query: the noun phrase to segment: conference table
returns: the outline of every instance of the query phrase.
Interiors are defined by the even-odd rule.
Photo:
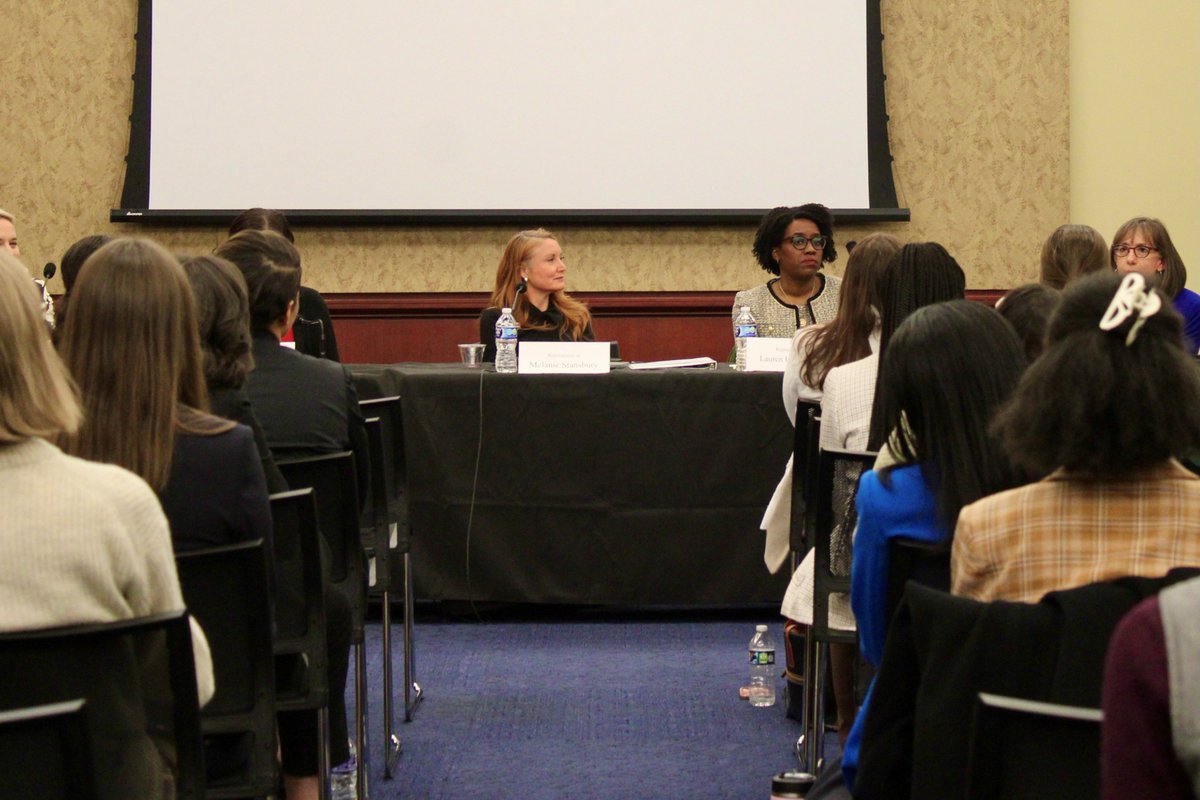
[[[779,602],[787,585],[786,571],[770,576],[762,560],[764,536],[758,524],[792,449],[793,433],[782,404],[780,373],[739,373],[729,368],[640,371],[620,368],[599,375],[505,374],[455,365],[406,363],[387,365],[349,365],[360,399],[399,395],[401,404],[407,507],[416,596],[425,599],[567,604],[718,606]]]

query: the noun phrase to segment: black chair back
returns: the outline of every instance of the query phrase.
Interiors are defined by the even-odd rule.
[[[967,778],[967,800],[1097,800],[1100,796],[1100,709],[1031,701],[980,692],[973,722],[971,750]]]
[[[407,553],[410,549],[409,535],[407,521],[406,486],[407,478],[401,403],[398,395],[359,402],[365,416],[379,417],[385,492],[388,504],[387,509],[389,548],[393,553],[393,569],[400,569],[394,553]],[[393,585],[400,583],[393,578]]]
[[[382,420],[378,417],[366,417],[365,423],[369,461],[370,488],[367,505],[360,520],[361,536],[367,556],[367,585],[370,595],[389,591],[391,584],[391,550],[389,546],[389,502],[385,470],[385,450],[382,432]]]
[[[816,467],[819,447],[820,429],[820,403],[799,400],[797,404],[793,446],[793,475],[790,530],[790,547],[794,555],[802,558],[813,545],[813,533],[815,529]]]
[[[196,679],[188,612],[183,610],[130,620],[0,634],[0,711],[83,698],[88,704],[87,720],[95,754],[98,795],[106,800],[125,800],[132,797],[159,797],[173,783],[177,798],[205,798],[205,786]]]
[[[328,667],[324,589],[326,571],[313,491],[309,488],[270,495],[273,524],[273,541],[276,564],[276,617],[274,650],[276,657],[276,710],[292,710],[322,708],[328,705]]]
[[[83,699],[0,712],[0,790],[0,800],[93,800],[97,797],[93,768],[92,748]]]
[[[182,553],[175,557],[185,603],[206,632],[212,654],[217,693],[201,712],[201,726],[204,733],[209,798],[262,797],[276,792],[279,774],[276,757],[277,737],[275,706],[275,665],[273,649],[274,603],[263,540],[249,542]]]
[[[887,607],[887,618],[889,625],[903,597],[906,583],[912,581],[931,588],[948,592],[950,588],[950,558],[951,548],[948,543],[928,543],[904,537],[897,537],[888,540]]]
[[[817,460],[815,487],[815,538],[813,619],[812,634],[818,641],[856,644],[857,638],[853,631],[842,631],[830,627],[828,618],[829,596],[834,593],[848,593],[850,589],[850,576],[836,574],[834,570],[831,539],[836,522],[835,505],[835,478],[846,474],[845,470],[857,467],[859,471],[871,468],[878,454],[872,452],[820,448]],[[848,497],[852,504],[852,492]],[[843,521],[848,526],[850,521]]]

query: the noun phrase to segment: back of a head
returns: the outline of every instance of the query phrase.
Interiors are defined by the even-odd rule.
[[[877,387],[877,408],[889,431],[908,431],[891,439],[896,455],[904,462],[925,464],[938,479],[935,488],[940,516],[951,529],[962,506],[1014,482],[1014,474],[987,430],[994,412],[1014,390],[1026,363],[1020,343],[1010,326],[991,308],[976,302],[958,300],[925,306],[913,312],[897,330],[887,353],[882,358]]]
[[[148,239],[119,238],[100,248],[85,262],[72,296],[70,322],[59,345],[64,360],[81,389],[86,420],[78,435],[67,443],[67,450],[87,459],[116,463],[142,476],[156,490],[162,489],[167,479],[178,405],[204,409],[207,405],[192,293],[181,266],[171,253]]]
[[[1024,376],[1015,395],[995,421],[1011,459],[1042,475],[1058,467],[1095,479],[1121,479],[1173,456],[1184,457],[1200,448],[1200,372],[1183,345],[1182,320],[1165,295],[1153,289],[1140,297],[1146,301],[1151,293],[1158,295],[1158,310],[1151,315],[1141,316],[1136,308],[1111,331],[1099,327],[1109,308],[1129,307],[1129,298],[1113,304],[1123,277],[1107,272],[1086,277],[1067,287],[1046,331],[1046,349]]]
[[[6,250],[0,250],[0,442],[14,442],[33,437],[50,437],[60,433],[71,433],[77,428],[81,415],[69,377],[51,343],[41,313],[39,296],[26,268]]]
[[[66,292],[70,292],[73,288],[79,273],[87,259],[102,246],[113,240],[111,236],[97,234],[84,237],[76,241],[64,252],[60,262],[60,269]]]
[[[258,230],[245,230],[229,238],[214,250],[214,255],[229,261],[241,272],[246,284],[249,298],[252,330],[256,332],[268,330],[287,313],[289,304],[297,298],[302,276],[300,254],[288,240],[278,233]]]
[[[913,311],[926,305],[965,298],[965,276],[961,267],[943,246],[935,242],[905,244],[893,257],[884,276],[880,311],[882,328],[880,351],[885,351],[894,332]]]
[[[997,304],[996,308],[1000,314],[1015,330],[1022,342],[1027,359],[1031,362],[1039,356],[1043,348],[1046,328],[1050,318],[1059,303],[1060,294],[1056,289],[1044,284],[1026,284],[1006,293]]]
[[[231,223],[227,235],[231,237],[245,230],[273,231],[283,236],[290,242],[295,242],[294,237],[286,216],[279,210],[256,207],[241,212]]]
[[[883,280],[889,264],[901,247],[901,241],[896,237],[887,233],[875,233],[867,236],[857,243],[849,257],[845,271],[840,296],[842,303],[847,303],[847,294],[854,298],[860,297],[864,303],[878,310],[882,304]]]
[[[1045,241],[1040,255],[1040,283],[1056,289],[1061,289],[1079,277],[1111,268],[1109,248],[1102,235],[1089,225],[1065,224],[1056,229]]]
[[[240,271],[230,262],[215,256],[199,256],[186,259],[182,264],[195,296],[200,343],[203,354],[205,379],[210,389],[240,388],[253,365],[251,346],[249,300],[245,281]]]

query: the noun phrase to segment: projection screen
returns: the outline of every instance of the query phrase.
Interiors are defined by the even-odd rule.
[[[369,0],[207,0],[203,3],[141,0],[133,112],[125,189],[112,220],[226,219],[244,207],[263,206],[287,210],[290,216],[400,222],[469,219],[719,220],[752,219],[771,206],[819,200],[839,212],[839,218],[908,219],[897,205],[887,142],[878,0]]]

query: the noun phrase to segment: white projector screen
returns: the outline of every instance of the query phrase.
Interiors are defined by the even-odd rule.
[[[223,216],[254,205],[324,216],[435,218],[556,213],[570,217],[707,216],[755,215],[772,206],[817,200],[837,210],[896,210],[883,120],[882,165],[873,162],[870,59],[878,46],[878,0],[397,0],[207,0],[203,3],[143,0],[139,21],[139,59],[125,196],[113,219],[178,214]]]

